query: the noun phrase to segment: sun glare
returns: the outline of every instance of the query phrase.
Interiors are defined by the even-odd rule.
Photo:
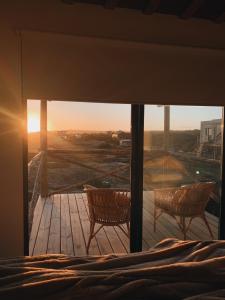
[[[27,129],[29,133],[33,132],[37,132],[40,131],[40,121],[38,117],[39,116],[34,115],[30,115],[28,116]]]

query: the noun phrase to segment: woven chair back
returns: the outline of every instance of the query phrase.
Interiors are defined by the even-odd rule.
[[[209,200],[211,194],[215,188],[215,183],[213,182],[203,182],[199,183],[193,184],[189,186],[185,186],[180,188],[175,195],[175,198],[177,198],[177,206],[178,212],[180,209],[180,214],[187,215],[196,215],[200,214],[204,211]]]
[[[86,189],[87,195],[90,220],[93,220],[95,222],[106,225],[117,225],[129,222],[130,220],[130,201],[129,192],[124,190],[103,188],[90,188]]]

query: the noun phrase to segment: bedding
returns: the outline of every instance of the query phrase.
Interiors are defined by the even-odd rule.
[[[105,300],[122,299],[159,299],[214,300],[225,299],[225,241],[183,241],[175,239],[165,239],[149,250],[141,253],[81,257],[70,257],[62,254],[58,254],[0,259],[0,299],[52,299],[56,300],[61,299],[83,299]]]

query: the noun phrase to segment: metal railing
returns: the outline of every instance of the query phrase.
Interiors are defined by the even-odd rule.
[[[31,197],[29,197],[29,201],[28,205],[29,209],[28,217],[29,223],[29,231],[30,233],[32,223],[33,215],[36,203],[40,194],[40,177],[43,165],[43,159],[44,155],[43,151],[40,151],[39,153],[34,156],[28,164],[28,177],[29,179],[33,168],[36,168],[36,172],[35,176],[32,190]]]
[[[59,155],[61,151],[57,151],[51,150],[52,151],[48,151],[49,156],[56,158],[60,158],[62,161],[71,163],[80,167],[82,167],[88,170],[94,171],[98,173],[98,175],[96,175],[90,178],[87,178],[78,182],[60,187],[60,188],[50,192],[49,195],[57,194],[70,191],[72,189],[77,188],[86,184],[88,184],[94,180],[97,180],[102,179],[108,176],[111,176],[118,179],[129,182],[129,178],[119,175],[120,172],[128,170],[130,167],[129,163],[127,165],[114,168],[108,171],[105,171],[105,170],[98,167],[94,167],[87,163],[81,162],[76,156],[72,159],[65,157]],[[95,151],[85,151],[85,153],[95,153]],[[63,150],[62,153],[64,153]]]

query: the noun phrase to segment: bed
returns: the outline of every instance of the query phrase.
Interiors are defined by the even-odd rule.
[[[101,256],[71,257],[60,254],[21,257],[5,259],[0,259],[0,299],[55,299],[80,299],[84,300],[89,299],[100,300],[125,299],[173,299],[200,300],[225,299],[225,241],[183,241],[175,239],[165,239],[149,250],[141,253],[111,255]]]

